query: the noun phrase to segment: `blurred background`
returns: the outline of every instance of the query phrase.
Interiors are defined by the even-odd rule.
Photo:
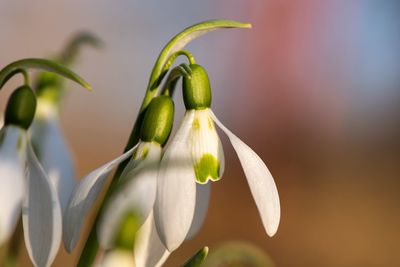
[[[138,1],[130,0],[54,1],[2,0],[0,4],[0,67],[23,57],[48,57],[58,53],[72,34],[80,30],[89,30],[100,36],[106,44],[103,50],[85,49],[74,69],[92,84],[95,92],[89,93],[73,83],[62,113],[62,125],[74,155],[80,176],[120,154],[124,147],[143,96],[152,66],[161,49],[171,37],[189,25],[211,18],[226,18],[253,23],[252,30],[228,30],[212,33],[192,43],[188,48],[208,71],[213,91],[213,109],[222,122],[255,150],[264,159],[275,178],[281,198],[282,218],[278,233],[272,239],[266,235],[238,160],[226,138],[222,136],[226,157],[226,169],[223,179],[214,185],[207,219],[199,235],[172,254],[165,266],[178,266],[202,246],[208,245],[212,251],[220,243],[233,240],[251,243],[269,255],[276,266],[291,267],[400,266],[399,250],[400,238],[400,74],[400,2],[396,0],[266,1],[213,0],[193,1]],[[79,247],[72,256],[61,251],[53,266],[72,266],[78,255]],[[15,77],[0,93],[1,112],[10,91],[21,82]],[[184,113],[179,93],[177,97],[178,114],[177,123]],[[19,266],[29,266],[26,254]]]

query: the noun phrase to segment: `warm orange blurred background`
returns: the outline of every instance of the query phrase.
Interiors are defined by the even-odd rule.
[[[192,1],[105,1],[52,1],[2,0],[0,4],[0,67],[20,58],[50,56],[58,52],[72,33],[82,29],[89,30],[102,37],[107,46],[102,50],[84,49],[75,70],[89,81],[95,92],[89,93],[73,84],[62,114],[62,124],[67,138],[75,155],[79,174],[84,174],[121,153],[140,105],[152,66],[160,50],[173,35],[189,25],[211,18],[228,18],[253,23],[252,30],[228,30],[210,34],[192,43],[188,48],[208,71],[213,89],[213,110],[225,124],[260,154],[274,175],[281,196],[282,214],[281,224],[276,237],[268,238],[263,228],[236,155],[225,137],[226,171],[223,179],[214,185],[209,213],[203,229],[195,239],[186,243],[170,257],[166,266],[177,266],[203,245],[209,245],[211,250],[222,241],[239,240],[253,243],[269,254],[278,267],[295,267],[400,266],[399,250],[400,242],[400,107],[400,2],[395,0],[265,1],[214,0]],[[71,255],[61,252],[53,266],[72,266],[78,253]],[[8,95],[20,81],[13,79],[0,94],[2,111]],[[183,114],[182,101],[176,97],[179,117]]]

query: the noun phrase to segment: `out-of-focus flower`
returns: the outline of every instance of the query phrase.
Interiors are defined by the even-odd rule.
[[[134,250],[136,266],[160,266],[165,260],[169,254],[161,242],[155,228],[152,209],[155,201],[158,171],[162,153],[162,146],[166,143],[172,127],[174,108],[171,98],[167,96],[158,96],[153,99],[146,111],[140,133],[140,140],[135,147],[118,158],[94,171],[82,179],[73,192],[66,211],[64,221],[64,243],[69,252],[73,249],[77,241],[82,223],[93,203],[96,199],[103,186],[107,172],[119,163],[133,154],[129,162],[122,173],[117,188],[105,206],[101,217],[98,232],[99,243],[103,249],[110,250],[115,248],[121,225],[129,214],[137,214],[140,227],[136,234],[131,232],[125,238]]]
[[[29,255],[35,266],[50,266],[57,253],[61,239],[61,210],[56,191],[53,187],[40,164],[33,150],[27,130],[32,122],[36,106],[36,99],[32,90],[27,86],[22,86],[15,90],[11,96],[7,105],[5,116],[5,124],[0,133],[0,178],[1,182],[0,193],[0,244],[8,240],[14,229],[22,209],[22,216],[25,242]]]
[[[30,130],[35,151],[43,167],[57,191],[62,209],[64,211],[72,191],[76,183],[76,175],[75,168],[69,148],[60,126],[60,111],[63,100],[66,93],[65,79],[54,73],[48,72],[41,72],[36,81],[35,90],[38,101],[36,116]],[[81,47],[85,45],[89,45],[93,47],[101,47],[102,43],[98,37],[89,32],[83,32],[76,33],[67,44],[65,48],[56,60],[65,65],[70,66],[76,62]]]
[[[155,222],[160,238],[169,251],[176,250],[194,228],[199,228],[208,208],[203,204],[208,202],[207,190],[198,191],[200,187],[209,186],[209,181],[217,181],[222,176],[224,162],[221,144],[215,128],[214,122],[226,133],[238,156],[243,168],[263,223],[268,235],[273,236],[278,228],[280,217],[280,206],[278,193],[272,176],[260,157],[221,123],[210,109],[211,101],[211,92],[207,75],[204,69],[198,65],[190,65],[192,72],[190,77],[183,77],[183,92],[185,104],[187,111],[180,127],[165,153],[161,162],[158,180],[156,201],[154,210]]]
[[[57,104],[45,98],[38,96],[38,107],[35,119],[30,129],[32,136],[32,142],[45,171],[56,189],[61,205],[63,211],[65,209],[71,193],[76,183],[75,176],[75,170],[69,150],[59,124],[59,112]]]

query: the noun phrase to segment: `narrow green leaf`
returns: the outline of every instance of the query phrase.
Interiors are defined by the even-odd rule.
[[[205,247],[201,249],[195,254],[185,263],[181,266],[184,267],[197,267],[201,266],[201,265],[206,258],[208,253],[208,247]]]
[[[16,61],[10,64],[3,68],[0,72],[0,89],[4,84],[6,80],[10,78],[10,73],[15,73],[19,69],[31,68],[35,69],[39,69],[47,71],[56,73],[64,77],[72,80],[76,82],[88,90],[92,90],[91,86],[82,78],[78,74],[59,64],[49,60],[44,59],[32,58],[27,58],[29,59],[24,59]]]

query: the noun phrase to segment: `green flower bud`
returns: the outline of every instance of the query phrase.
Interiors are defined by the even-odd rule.
[[[36,108],[36,97],[34,93],[30,87],[25,85],[16,89],[11,95],[8,101],[5,113],[5,125],[15,125],[20,127],[24,129],[28,129],[32,122],[35,114]]]
[[[140,135],[141,140],[147,142],[156,142],[163,146],[167,141],[171,131],[173,122],[174,114],[174,104],[172,100],[169,96],[160,96],[153,98],[146,111],[144,116],[143,121],[141,128]]]
[[[191,75],[183,78],[183,93],[184,103],[187,110],[193,109],[198,110],[202,109],[209,108],[211,104],[211,92],[208,75],[203,67],[199,65],[195,64],[191,64],[190,67],[192,71]]]

